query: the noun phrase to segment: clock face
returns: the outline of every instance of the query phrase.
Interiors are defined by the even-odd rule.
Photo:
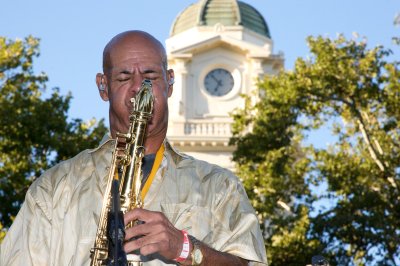
[[[220,68],[215,68],[217,69],[212,70],[205,76],[204,83],[205,88],[211,95],[216,96],[223,96],[229,93],[232,89],[234,85],[234,80],[232,74],[228,71],[224,69]]]

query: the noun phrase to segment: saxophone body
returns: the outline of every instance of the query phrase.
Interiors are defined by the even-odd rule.
[[[94,246],[91,250],[91,266],[110,265],[120,265],[111,263],[109,251],[110,241],[107,234],[108,220],[111,204],[111,192],[113,181],[119,180],[120,207],[123,214],[133,209],[143,207],[143,202],[141,196],[142,164],[142,160],[145,154],[145,149],[144,144],[147,126],[150,119],[152,117],[154,97],[152,91],[152,85],[150,80],[144,80],[139,91],[134,98],[131,99],[132,107],[129,118],[130,122],[128,133],[117,133],[113,154],[101,211],[100,218],[95,240]],[[140,256],[132,254],[127,254],[127,265],[141,265]],[[135,225],[134,221],[125,226],[129,228]]]

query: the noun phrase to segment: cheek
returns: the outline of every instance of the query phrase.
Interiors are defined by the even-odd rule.
[[[164,114],[168,109],[168,96],[167,92],[163,92],[165,93],[160,93],[159,95],[155,95],[154,105],[155,107],[155,112],[157,112],[159,114]]]
[[[127,95],[121,90],[120,91],[122,92],[112,94],[110,98],[110,110],[114,117],[115,116],[116,116],[120,119],[128,118],[129,116],[129,99],[127,99]]]
[[[124,110],[125,104],[120,100],[122,99],[114,98],[111,100],[110,101],[110,106],[113,112],[118,113]]]
[[[153,116],[151,120],[151,123],[153,127],[157,125],[159,126],[164,125],[168,118],[168,111],[167,98],[166,98],[163,96],[159,95],[158,97],[155,97],[154,104]]]

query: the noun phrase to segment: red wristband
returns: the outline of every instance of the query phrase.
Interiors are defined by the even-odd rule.
[[[181,230],[181,231],[183,235],[183,245],[181,253],[179,257],[174,259],[174,261],[178,262],[182,262],[186,260],[189,255],[189,248],[190,248],[189,244],[189,240],[187,232],[185,230]]]

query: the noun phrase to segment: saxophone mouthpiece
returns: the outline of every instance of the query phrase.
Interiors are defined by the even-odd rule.
[[[153,105],[154,97],[152,89],[152,84],[150,80],[144,79],[139,90],[139,91],[134,98],[131,98],[132,106],[133,104],[132,113],[140,111],[145,113],[152,114],[153,110]]]

